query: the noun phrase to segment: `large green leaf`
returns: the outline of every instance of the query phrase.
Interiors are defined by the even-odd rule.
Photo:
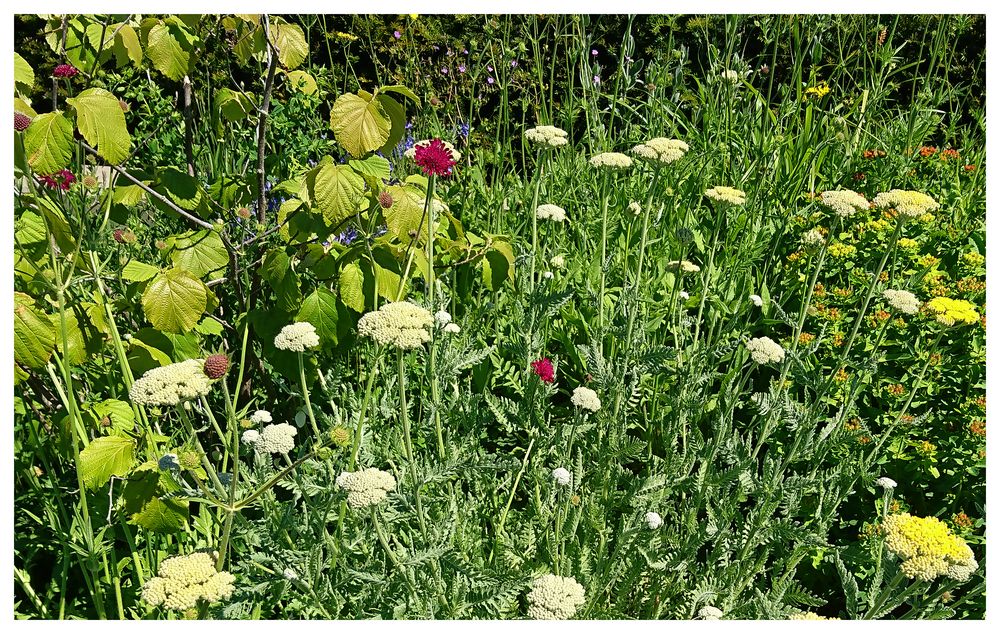
[[[337,332],[338,315],[337,306],[337,297],[325,288],[319,287],[305,299],[296,317],[296,321],[302,321],[310,323],[314,326],[320,339],[322,345],[327,346],[337,344]]]
[[[138,34],[132,26],[127,24],[119,24],[113,26],[115,37],[110,49],[115,56],[116,66],[121,67],[130,62],[136,66],[140,64],[143,58],[143,53]]]
[[[208,197],[196,179],[185,172],[173,167],[167,167],[157,171],[157,181],[154,189],[167,197],[176,205],[182,209],[202,215],[206,215],[209,209]],[[176,213],[168,207],[153,199],[154,204],[172,214]]]
[[[189,513],[187,502],[171,498],[153,497],[140,511],[131,517],[130,522],[153,532],[166,533],[178,532],[184,528],[187,522]]]
[[[214,230],[190,231],[173,238],[170,258],[173,263],[200,278],[225,268],[229,262],[229,254],[219,234]]]
[[[426,192],[415,185],[406,184],[389,186],[386,190],[392,198],[392,205],[383,211],[388,231],[400,240],[408,243],[416,235],[418,242],[426,242],[426,225],[425,227],[424,209],[426,202]]]
[[[97,488],[105,484],[114,476],[123,477],[130,471],[134,462],[135,443],[131,438],[120,436],[102,436],[92,441],[80,453],[77,467],[85,486],[89,488]]]
[[[39,310],[31,297],[22,293],[14,292],[14,355],[16,363],[31,368],[41,368],[48,362],[55,345],[55,329],[49,315]]]
[[[149,282],[142,296],[142,306],[147,319],[156,328],[165,332],[180,333],[189,331],[197,324],[208,305],[208,290],[204,283],[183,269],[173,268],[161,272]]]
[[[67,99],[67,103],[77,111],[77,125],[83,137],[97,150],[98,154],[113,164],[119,164],[128,157],[131,147],[131,138],[127,128],[123,111],[119,101],[112,93],[100,88],[90,88],[82,92],[76,97]]]
[[[390,176],[390,163],[386,158],[374,154],[362,159],[351,159],[347,162],[354,170],[363,175],[373,177],[384,180],[389,180]]]
[[[298,70],[287,72],[286,77],[289,87],[294,90],[299,91],[307,95],[311,95],[317,93],[318,87],[315,78],[306,71]]]
[[[252,94],[243,92],[235,91],[228,88],[222,88],[215,93],[215,106],[222,117],[229,121],[237,122],[241,121],[255,111],[255,100]]]
[[[308,191],[315,207],[321,211],[327,224],[333,227],[356,213],[364,190],[364,179],[348,166],[324,163],[311,171],[307,179]]]
[[[188,74],[192,64],[192,56],[195,40],[193,36],[177,22],[158,22],[150,27],[146,36],[146,54],[154,68],[172,80],[178,81]]]
[[[302,298],[297,275],[291,266],[291,260],[283,249],[274,249],[265,256],[260,269],[261,276],[274,291],[277,298],[277,306],[280,311],[291,312],[298,308]]]
[[[508,279],[512,279],[514,275],[514,257],[511,245],[504,241],[495,241],[482,260],[484,284],[492,291],[498,290]]]
[[[134,412],[131,405],[127,402],[114,399],[107,399],[91,406],[85,411],[91,418],[91,424],[96,428],[113,431],[119,433],[132,430],[134,426]]]
[[[16,92],[26,95],[30,94],[32,88],[34,84],[34,73],[32,68],[22,56],[15,52],[14,55],[14,74],[15,88]]]
[[[28,163],[35,172],[41,174],[52,174],[60,171],[69,165],[72,153],[73,143],[73,128],[71,124],[61,112],[50,112],[35,117],[25,132],[24,142]]]
[[[68,365],[73,366],[83,363],[87,358],[86,342],[76,315],[72,310],[67,309],[65,316],[65,335],[66,345],[64,350],[63,343],[63,321],[58,315],[54,315],[51,320],[55,329],[55,335],[56,347],[63,359]]]
[[[291,24],[280,19],[276,19],[269,27],[272,42],[277,50],[278,61],[287,69],[291,70],[301,65],[308,55],[308,45],[301,27],[295,24]]]
[[[122,278],[128,281],[135,282],[143,282],[153,278],[160,270],[158,267],[143,263],[137,260],[130,260],[121,270]]]
[[[371,93],[362,90],[357,94],[348,93],[338,97],[331,109],[330,126],[334,133],[337,141],[353,156],[358,157],[382,147],[389,139],[392,126],[390,115],[382,104],[383,100],[375,99]]]
[[[370,283],[366,285],[366,276],[358,261],[352,261],[343,266],[340,273],[338,289],[342,302],[357,313],[365,313],[367,305],[374,303],[374,277],[369,275]],[[372,298],[371,302],[366,301],[366,296]],[[370,291],[366,294],[366,287]]]

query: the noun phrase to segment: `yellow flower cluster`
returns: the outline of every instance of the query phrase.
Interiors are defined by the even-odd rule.
[[[952,326],[958,324],[975,324],[979,319],[979,315],[974,305],[966,300],[955,299],[944,297],[935,297],[926,304],[927,308],[935,317],[938,322],[946,326]]]
[[[867,200],[863,195],[851,190],[829,190],[822,192],[820,197],[822,204],[830,209],[837,215],[841,217],[849,217],[860,211],[866,210],[870,207]]]
[[[929,581],[943,575],[961,581],[967,580],[978,567],[974,554],[963,539],[953,534],[943,522],[934,517],[917,517],[906,513],[890,515],[882,525],[886,540],[886,545],[891,552],[902,559],[901,570],[908,578]]]
[[[939,205],[933,198],[921,192],[906,190],[893,189],[888,192],[883,192],[876,195],[874,202],[877,208],[893,208],[901,215],[911,218],[920,218],[924,215],[937,209]]]
[[[149,406],[172,406],[208,394],[214,381],[204,373],[204,359],[191,359],[186,361],[151,369],[133,383],[129,393],[130,399],[137,404]]]
[[[855,246],[846,244],[839,242],[834,242],[828,246],[828,251],[833,258],[848,258],[854,256],[857,250]]]
[[[899,239],[897,243],[900,249],[910,251],[915,250],[919,247],[919,243],[913,239],[904,237]]]
[[[403,349],[415,349],[431,340],[430,330],[435,322],[430,312],[423,308],[407,301],[401,301],[383,305],[378,310],[367,313],[357,323],[359,335],[372,338],[379,343]]]
[[[970,252],[963,254],[962,259],[965,264],[970,267],[975,268],[982,266],[985,262],[985,257],[977,252]]]
[[[744,205],[746,200],[746,194],[741,190],[725,186],[716,186],[705,191],[705,195],[716,202],[740,206]]]
[[[616,152],[605,152],[593,156],[589,161],[592,167],[600,169],[613,169],[617,170],[626,169],[632,167],[633,162],[631,158],[624,154]]]
[[[828,94],[831,90],[826,81],[820,81],[817,85],[808,87],[804,92],[804,96],[807,98],[820,98]]]
[[[547,125],[542,125],[526,130],[524,134],[525,139],[532,143],[555,148],[564,146],[568,144],[568,135],[566,131],[555,126]]]
[[[230,573],[216,571],[216,559],[210,554],[203,552],[196,552],[191,554],[171,557],[161,563],[156,577],[151,578],[142,588],[142,597],[145,602],[171,610],[182,611],[196,607],[199,600],[211,603],[227,599],[233,594],[235,577]]]
[[[825,617],[810,611],[800,612],[793,614],[788,617],[789,620],[841,620],[837,618]]]

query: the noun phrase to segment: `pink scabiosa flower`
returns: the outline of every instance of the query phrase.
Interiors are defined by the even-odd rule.
[[[550,358],[544,357],[530,363],[530,365],[533,373],[537,375],[544,383],[554,383],[554,368]]]
[[[51,175],[43,175],[38,177],[41,183],[52,189],[60,189],[64,191],[69,189],[70,185],[76,180],[72,172],[65,169]]]
[[[20,132],[26,130],[32,121],[31,117],[19,112],[14,112],[14,130]]]
[[[71,78],[78,74],[78,69],[68,64],[60,64],[55,67],[53,71],[53,76],[59,78]]]
[[[426,176],[435,176],[446,177],[452,175],[452,169],[456,163],[453,153],[445,145],[441,139],[434,138],[427,145],[415,147],[414,160]]]

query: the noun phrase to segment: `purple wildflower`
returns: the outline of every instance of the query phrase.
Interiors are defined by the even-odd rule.
[[[593,80],[594,85],[596,86],[600,86],[601,84],[601,79],[600,75],[594,75]]]
[[[398,40],[400,39],[402,34],[401,33],[400,31],[396,30],[393,34],[394,38]]]
[[[599,54],[596,48],[591,50],[591,54],[592,56],[596,56]]]
[[[457,69],[461,73],[465,73],[466,71],[466,67],[464,64],[460,64]]]
[[[494,78],[493,77],[489,77],[487,78],[487,82],[489,85],[493,85],[495,82]]]

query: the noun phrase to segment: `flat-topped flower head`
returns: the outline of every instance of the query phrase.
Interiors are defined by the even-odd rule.
[[[262,410],[256,410],[249,418],[250,422],[255,424],[268,423],[272,422],[272,416],[270,412],[266,410],[260,409]]]
[[[867,210],[869,206],[868,200],[863,195],[851,190],[829,190],[823,192],[820,196],[822,204],[833,211],[837,215],[844,218],[852,216],[859,211]]]
[[[551,475],[553,480],[557,485],[564,486],[568,486],[572,480],[572,473],[563,467],[559,467],[552,470]]]
[[[282,328],[274,340],[275,347],[282,350],[297,352],[303,352],[308,349],[318,347],[320,342],[314,326],[308,322],[296,322]]]
[[[907,513],[890,515],[882,524],[887,549],[903,560],[899,568],[907,577],[928,581],[940,576],[945,576],[964,581],[979,567],[972,551],[962,538],[956,535],[938,518],[913,516]]]
[[[812,620],[816,621],[829,620],[839,620],[841,619],[822,616],[814,612],[808,611],[792,613],[788,618],[790,620]]]
[[[437,138],[415,144],[413,160],[426,176],[432,176],[445,177],[450,176],[461,155],[449,144],[440,139]]]
[[[701,271],[700,266],[687,260],[675,260],[667,263],[667,269],[673,271],[679,271],[683,273],[696,273]]]
[[[914,314],[918,311],[920,303],[917,297],[909,291],[892,289],[885,289],[882,294],[889,306],[902,313],[910,315]]]
[[[536,216],[538,219],[549,220],[556,222],[564,222],[568,219],[565,211],[562,207],[552,204],[546,203],[538,206],[536,210]]]
[[[889,478],[884,476],[876,479],[876,485],[877,485],[886,490],[891,490],[897,487],[897,482]]]
[[[783,361],[785,357],[785,351],[780,345],[768,337],[752,338],[745,344],[754,362],[763,365],[771,363],[778,363]]]
[[[204,371],[204,359],[193,359],[150,369],[134,382],[129,392],[130,399],[136,404],[148,406],[173,406],[208,394],[214,382]]]
[[[286,423],[266,425],[253,442],[255,448],[259,453],[276,454],[287,454],[293,450],[295,445],[294,438],[297,433],[297,429],[293,426]]]
[[[527,596],[529,617],[536,620],[565,620],[571,618],[585,601],[585,590],[574,578],[547,574],[533,581],[532,587]]]
[[[697,617],[703,620],[719,620],[724,615],[723,611],[711,605],[707,605],[698,610]]]
[[[578,408],[584,410],[591,412],[596,412],[600,410],[601,406],[601,402],[596,392],[589,388],[581,386],[574,389],[571,399],[572,404]]]
[[[632,167],[633,163],[632,159],[624,154],[616,152],[604,152],[596,155],[590,158],[589,162],[591,166],[599,169],[622,170]]]
[[[649,140],[637,145],[632,149],[632,153],[640,158],[653,163],[666,165],[674,162],[682,158],[689,149],[688,144],[677,139],[671,139],[662,137],[658,137]]]
[[[425,309],[410,302],[400,301],[383,305],[378,310],[367,313],[358,321],[358,332],[360,336],[369,337],[381,344],[406,350],[418,348],[431,340],[431,329],[435,323],[432,314]]]
[[[889,191],[877,194],[873,201],[876,207],[883,209],[893,208],[901,216],[911,219],[917,219],[939,208],[939,204],[930,196],[918,191],[893,189]]]
[[[826,241],[826,234],[819,227],[808,230],[802,233],[800,240],[803,247],[808,250],[815,250],[820,248]]]
[[[355,472],[343,472],[336,478],[336,485],[341,489],[347,492],[347,502],[354,509],[364,508],[378,504],[385,500],[387,493],[395,489],[396,481],[392,474],[375,468],[369,468]]]
[[[979,319],[979,315],[974,305],[966,300],[955,299],[944,297],[935,297],[926,304],[927,311],[940,323],[947,326],[975,324]]]
[[[706,196],[715,202],[725,204],[736,206],[741,206],[745,204],[746,198],[745,192],[741,190],[726,186],[715,186],[705,191]]]
[[[647,525],[650,530],[655,530],[661,527],[663,523],[662,517],[658,513],[650,511],[646,513],[644,518]]]
[[[542,125],[525,131],[524,136],[527,141],[544,147],[555,148],[566,146],[568,143],[568,136],[567,132],[555,126],[547,125]]]
[[[234,590],[235,577],[230,572],[220,572],[216,570],[216,559],[210,554],[203,552],[196,552],[191,554],[171,557],[165,560],[160,564],[157,575],[148,580],[143,586],[141,594],[143,600],[150,605],[163,607],[168,610],[183,611],[195,608],[200,600],[210,604],[229,599]]]

